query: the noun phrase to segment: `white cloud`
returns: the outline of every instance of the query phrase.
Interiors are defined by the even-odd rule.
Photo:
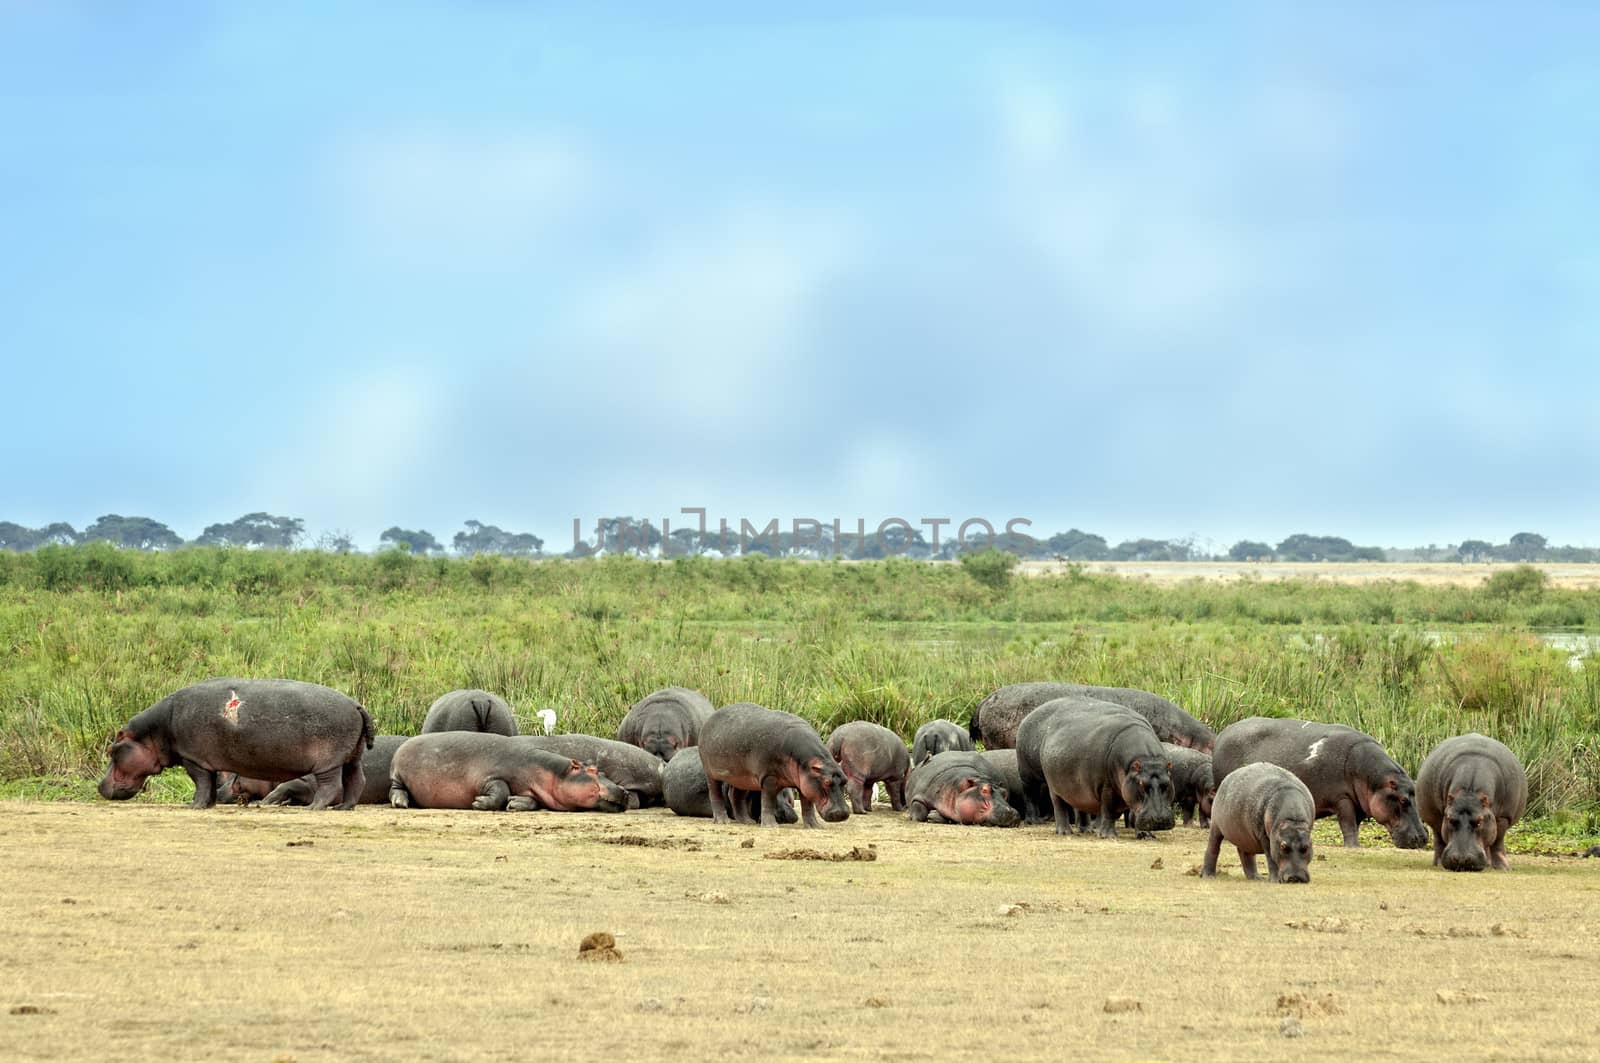
[[[344,145],[335,155],[333,167],[338,208],[360,237],[374,243],[378,252],[433,260],[439,257],[469,259],[528,250],[583,204],[593,169],[584,152],[569,140],[547,132],[511,131],[485,135],[423,130],[362,138]]]

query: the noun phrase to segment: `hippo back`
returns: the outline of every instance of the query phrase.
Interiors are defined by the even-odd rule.
[[[512,709],[505,700],[489,692],[478,689],[462,689],[449,692],[437,698],[427,711],[420,733],[424,734],[459,731],[497,734],[504,736],[516,736],[519,732]]]

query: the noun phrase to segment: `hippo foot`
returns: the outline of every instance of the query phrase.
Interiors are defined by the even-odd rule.
[[[508,799],[504,807],[506,812],[526,812],[537,811],[540,807],[536,799],[528,796],[516,796]]]
[[[1153,840],[1156,836],[1154,832],[1146,830],[1137,830],[1135,836],[1137,840]]]

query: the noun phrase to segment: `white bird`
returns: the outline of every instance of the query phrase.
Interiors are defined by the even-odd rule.
[[[544,708],[537,711],[535,714],[542,722],[543,730],[546,735],[553,733],[556,719],[556,711],[550,708]]]

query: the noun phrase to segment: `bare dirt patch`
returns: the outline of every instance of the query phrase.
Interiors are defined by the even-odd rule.
[[[1600,896],[1600,863],[1525,855],[1508,874],[1453,875],[1431,868],[1429,852],[1329,848],[1307,887],[1217,878],[1151,873],[1153,858],[1177,869],[1199,862],[1207,834],[1181,827],[1151,842],[1056,836],[1050,829],[970,830],[875,813],[813,831],[713,825],[654,810],[620,816],[229,808],[201,812],[135,801],[124,805],[0,802],[0,1044],[6,1059],[172,1058],[194,1054],[267,1060],[518,1059],[542,1056],[540,1046],[581,1044],[592,1059],[1048,1059],[1269,1058],[1292,1036],[1298,1053],[1319,1058],[1591,1058],[1600,1037],[1600,938],[1589,931]],[[877,845],[878,862],[764,859],[778,848],[841,852]],[[621,831],[653,840],[694,839],[702,848],[592,843]],[[621,953],[624,962],[580,962],[579,942],[598,934],[591,950]],[[960,985],[959,1007],[928,987]],[[1450,928],[1482,926],[1484,936],[1453,936]]]

